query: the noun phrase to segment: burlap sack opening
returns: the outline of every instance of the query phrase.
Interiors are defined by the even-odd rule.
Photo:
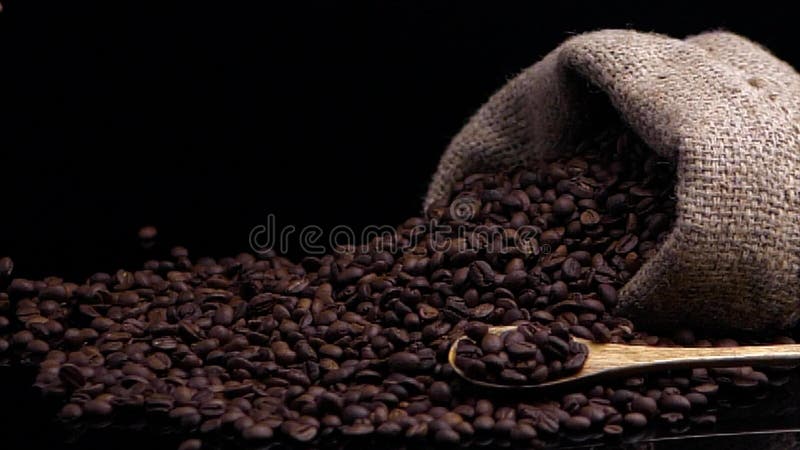
[[[470,120],[449,145],[430,184],[424,208],[446,199],[454,182],[475,171],[494,171],[555,156],[587,136],[594,128],[617,116],[659,154],[677,160],[677,215],[674,228],[658,252],[620,292],[619,312],[648,328],[697,327],[715,330],[760,330],[785,328],[797,322],[800,287],[800,76],[791,67],[757,45],[737,35],[718,31],[680,40],[656,34],[617,30],[607,30],[575,36],[502,87]],[[599,104],[593,90],[603,93]],[[606,112],[603,102],[616,112]]]

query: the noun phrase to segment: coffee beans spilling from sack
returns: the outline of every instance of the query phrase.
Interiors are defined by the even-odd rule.
[[[473,175],[458,183],[449,202],[431,207],[426,218],[410,218],[390,236],[295,263],[277,255],[191,259],[186,248],[174,248],[170,260],[147,262],[141,270],[94,274],[80,285],[52,276],[39,281],[13,278],[11,259],[0,259],[0,285],[8,287],[0,296],[0,357],[14,364],[29,363],[39,368],[35,384],[45,394],[62,400],[61,420],[76,423],[143,416],[165,421],[187,433],[184,449],[198,448],[222,435],[263,444],[279,439],[303,443],[393,438],[395,442],[541,444],[565,439],[614,438],[664,426],[677,432],[714,425],[717,398],[762,394],[786,381],[782,371],[766,372],[749,368],[687,370],[621,379],[567,393],[515,394],[510,398],[459,379],[446,359],[451,345],[461,334],[479,338],[485,365],[495,364],[501,380],[516,383],[520,377],[544,379],[580,369],[580,351],[568,343],[572,337],[637,345],[732,346],[735,340],[705,340],[686,329],[662,338],[636,331],[630,320],[612,315],[618,290],[657,249],[674,216],[673,165],[655,155],[628,132],[609,133],[580,145],[580,155],[506,173]],[[542,344],[542,361],[508,370],[500,355],[491,363],[486,356],[507,353],[509,361],[525,361],[528,340],[509,335],[499,343],[483,337],[486,325],[518,325],[532,333],[532,345]]]
[[[629,30],[603,30],[572,37],[509,81],[482,106],[449,144],[430,183],[425,206],[446,200],[459,180],[479,172],[493,173],[569,154],[594,131],[618,120],[628,125],[658,155],[676,163],[676,207],[673,225],[660,247],[619,293],[619,311],[640,325],[667,330],[685,326],[725,333],[746,330],[761,332],[795,326],[800,318],[800,129],[800,74],[757,44],[729,32],[712,32],[681,39]]]

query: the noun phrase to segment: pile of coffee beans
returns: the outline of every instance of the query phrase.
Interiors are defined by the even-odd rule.
[[[632,377],[564,393],[504,396],[461,379],[447,361],[450,345],[466,332],[476,338],[483,325],[521,325],[519,333],[533,332],[536,365],[518,367],[528,345],[513,332],[500,341],[481,337],[481,349],[496,367],[506,366],[498,352],[504,347],[518,374],[533,379],[553,377],[579,368],[583,351],[570,343],[570,336],[633,345],[732,346],[738,342],[728,339],[710,341],[684,329],[671,336],[651,336],[635,330],[631,321],[612,315],[618,291],[656,250],[674,216],[674,165],[657,157],[628,132],[611,132],[583,144],[573,156],[509,173],[471,175],[457,185],[449,204],[434,205],[424,217],[409,219],[393,231],[365,243],[294,262],[273,253],[216,259],[191,257],[184,247],[173,248],[170,259],[147,261],[142,269],[96,273],[80,284],[49,276],[41,280],[14,278],[11,259],[0,261],[0,359],[38,367],[35,385],[45,394],[62,402],[61,419],[75,423],[96,420],[121,422],[135,416],[177,427],[189,437],[182,449],[197,448],[221,435],[264,444],[278,439],[304,443],[390,438],[396,442],[468,444],[478,443],[538,445],[563,439],[614,438],[664,426],[676,432],[714,424],[716,403],[730,393],[759,396],[769,387],[784,383],[787,370],[698,369]],[[141,237],[151,241],[157,234],[148,228]],[[509,372],[506,382],[521,379]],[[776,342],[794,342],[786,336]]]
[[[491,332],[489,324],[481,322],[470,322],[464,330],[470,341],[462,340],[457,342],[455,364],[469,379],[504,385],[532,385],[576,373],[582,368],[588,354],[587,346],[572,339],[567,327],[558,322],[549,327],[542,326],[535,323],[521,323],[514,328],[497,333]]]

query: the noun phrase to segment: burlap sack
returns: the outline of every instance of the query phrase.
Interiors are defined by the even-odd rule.
[[[620,118],[660,155],[677,159],[677,215],[675,227],[657,253],[620,292],[620,312],[649,327],[685,326],[753,330],[790,326],[797,321],[800,277],[800,75],[761,47],[735,34],[723,32],[707,33],[681,40],[655,34],[617,30],[607,30],[575,36],[499,89],[450,143],[431,182],[424,207],[446,198],[454,181],[472,172],[496,170],[558,154],[582,139],[591,124],[604,120],[590,91],[600,91],[602,100],[615,108]]]

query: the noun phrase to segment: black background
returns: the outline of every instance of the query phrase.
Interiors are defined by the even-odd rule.
[[[51,2],[2,0],[6,10],[0,16],[0,254],[14,257],[19,275],[33,277],[55,274],[81,281],[94,271],[138,267],[148,255],[136,246],[136,230],[149,223],[160,228],[159,245],[182,244],[195,255],[227,256],[248,249],[248,231],[274,213],[280,225],[316,224],[328,230],[335,225],[395,224],[418,212],[427,183],[447,142],[495,89],[574,33],[607,27],[640,29],[681,36],[720,27],[749,36],[798,68],[800,57],[793,15],[779,6],[653,2],[632,5],[564,2],[487,2],[480,4],[417,2],[344,3],[326,2],[276,6],[269,2]],[[27,409],[24,414],[2,413],[0,434],[11,436],[12,447],[47,440],[22,424],[39,419]],[[25,409],[23,394],[7,401]]]

